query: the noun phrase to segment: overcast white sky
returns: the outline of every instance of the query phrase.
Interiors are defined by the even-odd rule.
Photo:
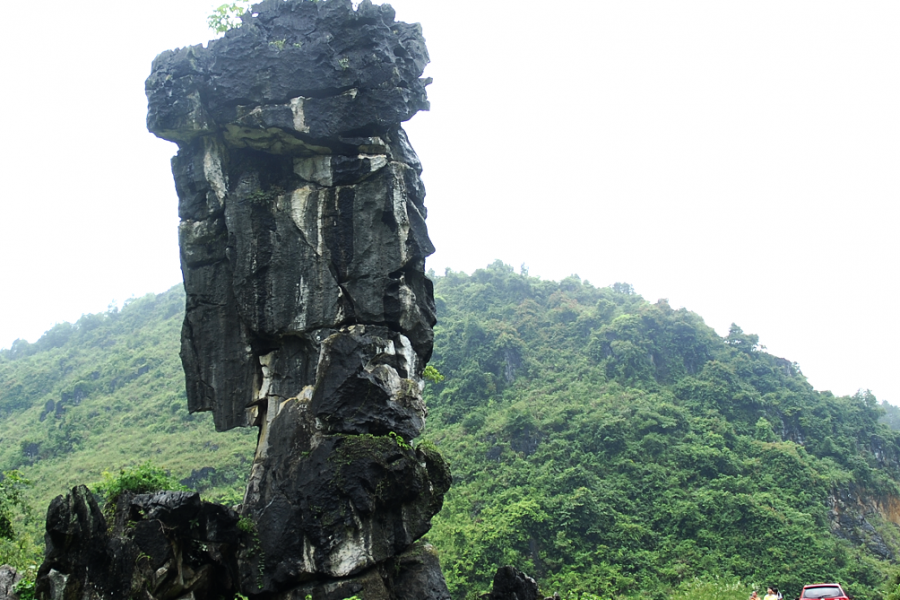
[[[722,335],[732,321],[759,337],[770,352],[797,362],[815,387],[844,395],[868,387],[880,398],[899,403],[900,319],[895,305],[900,291],[900,208],[900,2],[761,1],[479,1],[396,0],[398,19],[422,23],[432,58],[431,112],[418,115],[406,127],[424,163],[430,233],[438,249],[427,267],[470,272],[498,259],[550,280],[577,274],[598,286],[624,280],[650,301],[663,298],[697,312]],[[34,342],[49,326],[180,282],[175,194],[168,162],[176,147],[146,133],[143,85],[154,56],[163,50],[209,40],[204,18],[220,0],[91,1],[48,0],[37,14],[25,10],[9,19],[0,43],[4,79],[0,208],[0,348],[20,337]]]

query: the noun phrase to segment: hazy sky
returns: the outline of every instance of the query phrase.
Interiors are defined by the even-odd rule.
[[[425,165],[430,234],[438,249],[427,267],[470,272],[498,259],[550,280],[577,274],[598,286],[627,281],[648,300],[664,299],[697,312],[722,335],[732,321],[759,337],[770,352],[797,362],[814,386],[844,395],[868,387],[880,398],[900,403],[900,320],[896,303],[900,286],[900,208],[900,2],[593,0],[546,2],[399,0],[393,3],[401,20],[422,22],[432,59],[431,112],[417,115],[406,128]],[[93,1],[87,4],[48,0],[37,14],[23,10],[10,17],[0,42],[4,80],[0,218],[0,348],[20,337],[34,342],[49,326],[180,282],[175,194],[168,162],[176,147],[146,133],[143,85],[154,56],[165,49],[204,42],[211,37],[204,18],[220,0]]]

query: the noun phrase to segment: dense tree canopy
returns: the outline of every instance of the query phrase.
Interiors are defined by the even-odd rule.
[[[875,511],[866,517],[877,531],[866,544],[831,534],[833,498],[849,490],[863,498],[897,498],[900,472],[898,436],[879,420],[884,412],[869,393],[844,398],[812,390],[795,363],[765,353],[756,335],[745,333],[735,324],[723,340],[693,312],[672,309],[664,299],[650,304],[625,283],[599,289],[572,276],[558,283],[538,280],[496,263],[471,275],[449,272],[436,282],[440,318],[433,364],[447,377],[443,384],[429,386],[429,437],[450,458],[456,482],[429,538],[438,548],[456,598],[487,587],[495,567],[512,563],[537,576],[546,590],[586,591],[606,595],[648,591],[661,595],[696,575],[776,583],[791,594],[812,580],[835,579],[847,582],[858,597],[870,597],[882,583],[886,567],[880,543],[896,550],[897,528]]]

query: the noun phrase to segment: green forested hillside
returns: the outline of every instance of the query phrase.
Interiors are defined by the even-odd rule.
[[[454,470],[455,485],[429,538],[438,548],[455,597],[486,587],[497,564],[515,564],[536,575],[545,590],[581,590],[608,595],[644,590],[661,596],[684,580],[696,576],[773,583],[792,595],[808,582],[835,579],[848,583],[858,598],[873,596],[898,546],[898,528],[886,521],[897,498],[899,436],[878,420],[884,413],[870,394],[841,398],[813,391],[795,364],[762,351],[757,338],[736,328],[723,340],[695,314],[644,300],[625,285],[597,289],[573,276],[557,284],[518,274],[497,263],[472,275],[449,273],[437,280],[439,322],[434,364],[447,378],[429,390],[429,437],[447,454]],[[861,519],[832,532],[839,519],[829,511],[836,499]]]
[[[434,279],[439,318],[433,363],[447,378],[440,384],[428,383],[429,424],[424,437],[437,445],[453,466],[454,484],[428,538],[437,547],[454,599],[467,598],[487,588],[498,565],[512,564],[537,577],[546,592],[662,597],[694,580],[776,584],[791,598],[805,582],[828,580],[844,581],[859,600],[877,597],[900,549],[900,438],[886,423],[889,416],[870,393],[842,398],[812,390],[795,363],[766,354],[756,337],[735,327],[723,340],[695,314],[644,300],[625,284],[599,289],[573,276],[561,282],[540,281],[498,263],[470,275],[449,272]],[[209,498],[236,501],[252,457],[255,431],[216,434],[208,415],[187,415],[178,351],[183,295],[177,287],[163,295],[140,298],[115,311],[56,326],[35,344],[20,343],[0,353],[0,471],[16,468],[37,483],[30,496],[40,514],[50,498],[74,484],[99,480],[102,472],[152,460]]]

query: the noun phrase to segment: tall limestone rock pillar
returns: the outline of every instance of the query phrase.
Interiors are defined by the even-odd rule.
[[[426,228],[421,166],[400,124],[428,106],[422,72],[429,59],[420,27],[395,21],[393,8],[364,1],[355,10],[349,0],[265,0],[244,17],[243,24],[208,44],[165,52],[156,59],[146,86],[149,102],[148,129],[180,147],[172,165],[179,200],[181,260],[187,299],[181,349],[190,411],[213,411],[217,430],[256,425],[261,435],[241,512],[254,540],[239,555],[241,591],[251,597],[337,599],[357,594],[369,600],[449,598],[435,556],[419,539],[427,532],[450,484],[449,470],[437,452],[409,445],[425,424],[422,372],[432,351],[435,317],[432,284],[424,275],[424,260],[433,250]]]

